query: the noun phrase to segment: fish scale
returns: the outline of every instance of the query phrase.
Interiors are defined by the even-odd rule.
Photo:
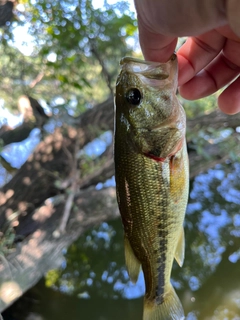
[[[117,81],[116,94],[115,127],[115,148],[114,153],[116,186],[117,198],[124,228],[125,256],[128,272],[131,279],[136,283],[141,265],[144,275],[146,290],[145,294],[143,320],[180,320],[184,316],[181,304],[170,282],[171,271],[174,258],[182,265],[184,256],[184,246],[183,223],[188,195],[188,164],[185,137],[185,114],[175,95],[177,71],[177,60],[174,56],[168,63],[162,64],[147,62],[131,58],[125,58],[122,63],[122,69]]]

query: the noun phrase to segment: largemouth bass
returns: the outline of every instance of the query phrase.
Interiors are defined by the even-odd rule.
[[[131,280],[136,283],[141,266],[144,274],[146,290],[144,300],[143,320],[177,320],[184,319],[184,314],[182,306],[170,282],[170,278],[174,256],[181,267],[184,259],[184,240],[183,223],[188,197],[188,160],[185,137],[186,123],[185,113],[176,96],[177,82],[177,58],[174,54],[171,59],[166,63],[149,62],[127,57],[121,60],[121,71],[118,77],[116,86],[115,135],[115,171],[117,198],[124,228],[125,258],[128,272]]]

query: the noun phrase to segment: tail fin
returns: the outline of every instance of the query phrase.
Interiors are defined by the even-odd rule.
[[[168,291],[164,297],[164,301],[160,304],[159,304],[155,301],[149,301],[145,299],[144,300],[144,305],[143,320],[183,320],[185,319],[182,305],[174,289],[171,284],[169,291]]]

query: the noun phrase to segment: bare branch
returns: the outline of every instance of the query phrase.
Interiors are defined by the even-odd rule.
[[[110,75],[107,69],[103,60],[97,50],[95,44],[93,40],[89,38],[90,46],[91,46],[91,50],[94,56],[95,56],[102,68],[102,72],[106,81],[108,87],[112,96],[114,95],[113,89],[111,85],[111,80],[112,80]]]
[[[74,202],[77,209],[72,212],[72,216],[66,230],[67,232],[57,239],[54,239],[52,235],[61,218],[62,208],[62,202],[57,207],[53,207],[49,200],[37,210],[35,212],[33,218],[39,222],[39,229],[26,239],[17,247],[15,252],[6,257],[8,263],[7,265],[0,262],[0,313],[9,306],[21,295],[31,287],[50,269],[58,267],[61,263],[63,258],[62,250],[67,247],[89,228],[102,222],[111,219],[119,217],[114,188],[110,188],[99,190],[90,189],[81,192],[76,196]],[[11,277],[9,277],[9,266],[11,269]]]
[[[23,114],[24,120],[22,124],[15,128],[11,128],[4,125],[0,130],[0,140],[2,140],[3,146],[16,142],[20,142],[26,139],[29,135],[32,130],[37,127],[41,127],[48,121],[49,117],[45,114],[44,110],[38,102],[37,100],[31,97],[21,96],[19,100],[19,111]]]
[[[72,183],[70,187],[64,192],[69,192],[66,203],[65,203],[63,215],[58,229],[54,232],[55,237],[57,237],[64,233],[66,229],[66,227],[74,201],[74,198],[78,189],[78,185],[79,177],[80,173],[77,167],[78,166],[77,159],[77,154],[79,150],[79,140],[77,139],[76,141],[74,153],[72,156],[72,170],[70,175],[72,178]]]
[[[37,76],[35,79],[33,79],[29,85],[30,88],[34,88],[42,79],[44,76],[44,71],[41,71]]]
[[[232,129],[234,129],[240,126],[240,113],[233,115],[228,115],[222,112],[218,109],[208,114],[205,114],[201,116],[187,121],[187,127],[189,131],[195,129],[193,130],[198,130],[210,127],[214,129],[234,128]]]

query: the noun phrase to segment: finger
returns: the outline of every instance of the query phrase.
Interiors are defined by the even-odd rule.
[[[138,20],[142,18],[149,30],[169,36],[179,37],[180,36],[190,36],[202,34],[213,29],[227,24],[226,8],[225,4],[226,0],[200,0],[181,0],[183,1],[175,0],[135,0],[134,2],[138,16]]]
[[[223,47],[225,42],[225,37],[219,34],[215,29],[200,36],[188,38],[188,39],[178,51],[177,53],[179,66],[179,86],[181,86],[192,78],[201,70],[205,67],[216,57]]]
[[[229,0],[226,2],[227,14],[228,20],[231,27],[235,34],[239,36],[240,38],[240,21],[239,16],[240,8],[240,4],[239,0]]]
[[[232,40],[228,40],[222,52],[209,65],[196,76],[179,88],[181,95],[185,98],[190,100],[202,98],[215,92],[224,86],[228,84],[238,76],[240,71],[240,43]]]
[[[239,112],[240,112],[240,77],[237,78],[237,79],[222,92],[218,98],[218,103],[219,107],[224,113],[229,114],[235,114]]]
[[[240,37],[240,36],[237,36],[232,30],[229,25],[224,25],[226,26],[216,28],[217,32],[218,32],[226,38],[231,40],[238,41],[239,41]]]
[[[230,62],[226,63],[226,59],[224,59],[221,53],[220,56],[206,68],[199,73],[199,74],[179,88],[180,94],[185,98],[191,100],[199,99],[209,95],[217,91],[221,88],[229,83],[239,74],[239,70],[235,67],[230,68]]]
[[[139,36],[139,40],[142,51],[145,59],[151,61],[164,62],[168,61],[171,56],[175,50],[175,49],[177,42],[177,38],[172,37],[164,36],[163,35],[151,32],[144,24],[140,17],[139,16],[138,22]]]

